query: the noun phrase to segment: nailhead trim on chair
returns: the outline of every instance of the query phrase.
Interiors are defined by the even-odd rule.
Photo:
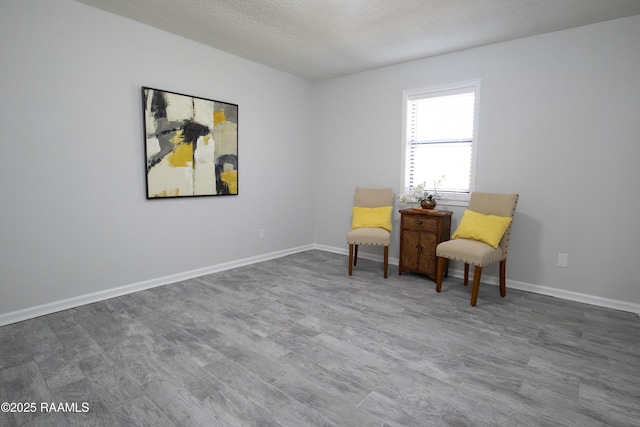
[[[473,264],[481,267],[483,267],[489,265],[494,264],[497,262],[503,261],[503,260],[507,258],[503,258],[496,261],[494,261],[490,263],[486,264]],[[447,256],[447,259],[453,260],[465,263],[466,261],[462,259],[456,258],[448,258]]]
[[[504,248],[505,248],[503,256],[503,261],[507,258],[509,242],[510,238],[511,230],[511,225],[513,224],[509,224],[509,226],[507,230],[507,232],[503,238],[504,239],[506,239],[504,243],[505,243]],[[513,211],[512,212],[511,217],[514,218],[518,201],[519,199],[519,194],[516,198],[516,202],[514,205]]]
[[[348,244],[360,245],[373,246],[391,246],[389,245],[380,244],[366,243],[362,243],[348,242]]]

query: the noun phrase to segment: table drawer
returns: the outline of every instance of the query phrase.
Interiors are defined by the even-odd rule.
[[[405,228],[417,230],[437,231],[439,227],[439,222],[438,218],[432,218],[424,216],[414,215],[403,215],[402,220],[402,227]]]

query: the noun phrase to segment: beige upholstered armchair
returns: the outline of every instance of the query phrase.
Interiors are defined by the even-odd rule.
[[[503,298],[506,294],[506,262],[510,237],[511,225],[519,196],[518,194],[507,194],[472,192],[469,207],[465,212],[451,240],[438,244],[436,248],[437,261],[436,284],[436,291],[441,292],[442,277],[449,259],[464,262],[464,285],[468,285],[469,264],[475,265],[471,299],[471,306],[476,305],[480,283],[482,268],[493,263],[500,262],[500,294]]]
[[[365,188],[357,187],[355,191],[355,195],[353,211],[352,229],[347,236],[347,241],[349,245],[349,275],[352,275],[353,266],[357,265],[358,245],[372,245],[384,247],[384,278],[387,278],[388,266],[388,253],[390,242],[390,236],[392,228],[392,219],[393,190],[389,188]]]

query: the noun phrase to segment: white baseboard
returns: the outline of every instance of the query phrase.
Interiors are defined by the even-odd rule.
[[[515,289],[533,293],[555,297],[561,299],[588,304],[633,313],[640,315],[640,304],[636,304],[575,292],[512,280],[507,279],[506,282],[507,289]],[[482,285],[487,284],[495,286],[499,286],[499,278],[496,276],[486,276],[482,274]],[[449,275],[461,279],[465,276],[463,270],[449,270]]]
[[[344,255],[348,255],[348,247],[342,248],[338,248],[330,246],[314,244],[314,249],[320,250],[333,253]],[[380,254],[373,254],[361,251],[358,252],[358,258],[361,258],[380,262],[384,262],[383,261],[382,247],[377,247],[380,248]],[[389,257],[388,263],[395,266],[399,265],[399,258]]]
[[[248,265],[314,249],[313,244],[274,252],[230,262],[161,277],[92,293],[27,308],[3,314],[0,314],[0,326],[6,325],[33,318],[76,307],[101,301],[140,291],[205,275]]]
[[[507,279],[507,288],[510,288],[558,298],[571,301],[628,312],[635,313],[640,316],[640,304],[636,304],[623,301],[616,300],[570,291],[517,281]],[[315,249],[344,255],[349,253],[347,248],[339,248],[322,245],[314,245]],[[375,261],[382,262],[383,256],[360,251],[358,257]],[[498,286],[499,282],[499,278],[495,276],[487,275],[482,274],[482,283],[491,285]],[[463,270],[453,269],[449,269],[449,276],[462,279],[465,276]],[[389,264],[399,265],[399,260],[396,258],[389,257]]]
[[[181,281],[277,258],[313,249],[344,255],[348,255],[348,249],[322,245],[312,244],[234,261],[175,274],[88,294],[57,301],[2,314],[0,314],[0,326],[6,325],[60,311],[117,297],[151,288]],[[511,280],[507,280],[507,287],[511,288],[572,301],[634,313],[640,315],[640,304],[631,303],[585,294]],[[384,261],[382,256],[360,251],[358,257],[380,262]],[[498,285],[498,278],[494,276],[483,276],[483,284]],[[449,275],[458,278],[463,278],[463,270],[449,270]],[[397,258],[389,258],[389,264],[398,265],[399,261]]]

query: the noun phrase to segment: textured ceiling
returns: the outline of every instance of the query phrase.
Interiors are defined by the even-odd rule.
[[[322,80],[459,50],[640,14],[640,0],[76,0],[81,2],[167,31],[310,80]]]

